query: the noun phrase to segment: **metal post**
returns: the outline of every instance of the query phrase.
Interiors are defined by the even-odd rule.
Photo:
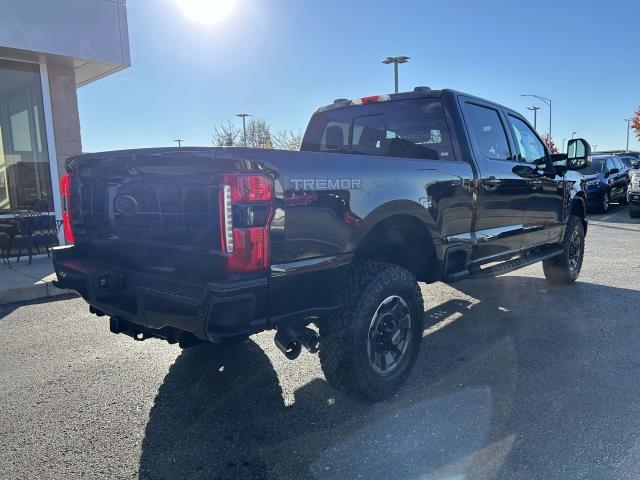
[[[243,143],[245,147],[247,146],[246,131],[246,116],[244,116],[242,117],[243,125]]]
[[[243,125],[243,144],[246,148],[247,144],[246,129],[246,117],[251,116],[250,114],[244,113],[239,113],[234,116],[239,117],[243,118],[242,119]]]
[[[527,107],[527,109],[533,111],[534,115],[534,129],[537,130],[537,111],[541,108],[537,106],[533,106],[531,107]]]
[[[625,120],[627,123],[627,128],[626,147],[626,151],[629,151],[629,142],[630,126],[630,122],[633,120],[629,118],[625,119]]]
[[[551,99],[537,95],[527,94],[523,94],[520,96],[527,97],[531,97],[536,98],[544,102],[549,108],[549,138],[551,141],[552,137],[552,103]]]
[[[394,88],[395,94],[399,92],[398,66],[398,65],[409,61],[410,57],[404,56],[397,56],[393,57],[386,57],[381,63],[388,64],[394,64],[394,80],[395,90]]]
[[[552,104],[551,99],[548,99],[549,105],[549,137],[550,143],[552,140]]]

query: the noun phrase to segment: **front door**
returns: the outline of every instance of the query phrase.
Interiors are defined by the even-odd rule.
[[[479,183],[477,187],[477,195],[475,225],[470,238],[475,244],[472,260],[484,259],[520,249],[522,245],[525,204],[526,179],[517,173],[516,168],[519,164],[507,134],[506,121],[501,111],[493,105],[474,99],[469,99],[462,97],[462,108],[474,155],[479,171]]]
[[[514,144],[518,152],[519,168],[521,175],[527,179],[526,204],[526,213],[524,223],[524,246],[530,246],[557,241],[562,232],[562,219],[565,183],[563,177],[557,176],[543,143],[533,130],[524,119],[512,113],[508,113],[507,116]]]

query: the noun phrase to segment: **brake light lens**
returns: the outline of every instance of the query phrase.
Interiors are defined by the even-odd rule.
[[[62,217],[64,233],[67,243],[75,243],[75,238],[73,233],[71,213],[70,194],[70,190],[72,178],[70,175],[66,174],[61,177],[61,194],[64,200]]]
[[[231,272],[253,272],[266,269],[268,265],[269,237],[268,230],[273,211],[273,190],[272,181],[269,177],[259,174],[229,174],[223,176],[220,191],[221,242],[223,251],[227,256],[227,270]]]
[[[390,95],[386,94],[384,95],[380,95],[370,96],[353,99],[351,102],[352,105],[363,105],[383,102],[388,101],[391,99]]]

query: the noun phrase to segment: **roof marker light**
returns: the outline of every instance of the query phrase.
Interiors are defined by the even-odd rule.
[[[379,95],[357,98],[352,100],[351,103],[353,105],[360,105],[376,103],[382,102],[390,100],[390,95],[385,94],[383,95]]]

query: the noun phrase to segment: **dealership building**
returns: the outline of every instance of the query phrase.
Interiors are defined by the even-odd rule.
[[[0,0],[0,222],[10,222],[25,209],[35,210],[60,220],[63,211],[58,180],[64,172],[64,162],[68,157],[81,153],[82,147],[76,89],[82,86],[101,79],[129,66],[130,62],[125,0]]]

